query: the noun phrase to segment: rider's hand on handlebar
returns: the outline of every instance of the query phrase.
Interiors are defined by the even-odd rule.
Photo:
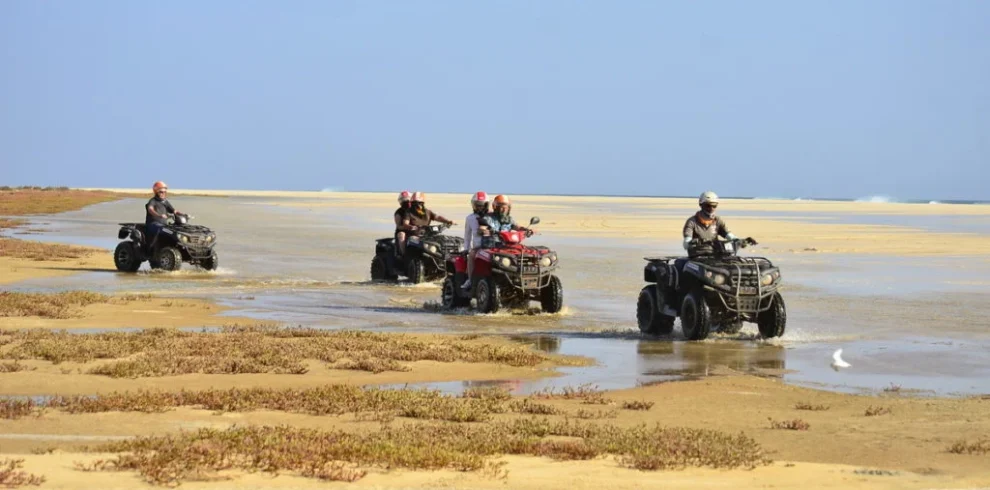
[[[758,245],[758,242],[754,239],[752,237],[748,237],[743,240],[745,244],[750,245]]]
[[[536,229],[524,228],[525,235],[526,237],[530,237],[534,235],[536,233]]]

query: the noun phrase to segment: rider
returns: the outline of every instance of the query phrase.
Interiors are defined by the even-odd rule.
[[[730,240],[737,239],[729,230],[724,220],[715,214],[719,201],[718,195],[711,191],[706,191],[700,195],[699,200],[700,210],[686,221],[683,230],[683,247],[690,252],[693,246],[715,241],[719,236]]]
[[[517,230],[531,233],[536,231],[528,228],[517,225],[515,221],[511,216],[511,201],[506,195],[497,195],[493,202],[494,211],[486,216],[483,225],[486,229],[482,233],[496,233],[504,231],[508,231]]]
[[[146,215],[145,232],[147,243],[153,243],[161,229],[167,224],[168,215],[178,213],[172,205],[167,199],[168,186],[163,181],[158,181],[153,184],[153,197],[146,203]]]
[[[438,221],[449,226],[455,223],[435,213],[425,207],[425,194],[418,191],[412,194],[410,207],[405,217],[402,221],[402,224],[407,236],[420,236],[425,232],[424,228],[429,226],[432,221]],[[404,254],[404,241],[401,250]]]
[[[406,233],[409,227],[402,223],[410,209],[410,202],[412,194],[405,190],[399,193],[398,199],[399,207],[394,213],[394,221],[396,226],[394,238],[397,245],[398,254],[401,256],[404,252]]]
[[[468,253],[467,267],[468,279],[462,286],[463,289],[470,289],[472,282],[471,278],[473,274],[475,260],[477,252],[481,247],[482,239],[481,228],[485,218],[489,212],[489,200],[487,194],[483,191],[479,191],[471,197],[472,213],[465,218],[465,226],[464,245],[465,249]]]

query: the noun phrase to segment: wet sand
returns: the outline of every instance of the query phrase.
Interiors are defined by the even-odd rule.
[[[974,396],[943,398],[913,394],[990,393],[984,373],[990,363],[987,315],[990,242],[980,228],[990,206],[725,200],[721,211],[737,234],[755,236],[763,245],[756,250],[782,263],[790,324],[784,338],[768,342],[756,339],[750,326],[739,336],[694,343],[642,337],[635,331],[634,298],[640,287],[643,255],[679,254],[679,229],[695,204],[689,199],[514,197],[516,219],[536,214],[543,219],[534,242],[554,247],[562,256],[566,311],[561,315],[501,314],[497,315],[439,314],[421,305],[439,298],[437,285],[386,285],[366,283],[374,238],[388,235],[392,194],[334,193],[272,193],[216,191],[228,199],[177,196],[173,198],[219,232],[220,274],[197,273],[120,275],[106,270],[112,263],[66,262],[51,268],[37,266],[6,283],[14,290],[39,291],[86,289],[107,293],[148,293],[217,304],[173,325],[218,325],[235,316],[330,328],[361,328],[381,331],[539,334],[556,340],[538,349],[596,357],[601,367],[560,369],[568,386],[591,380],[612,389],[610,399],[655,401],[650,412],[619,411],[615,424],[655,423],[743,432],[774,452],[775,465],[750,471],[697,470],[646,472],[623,469],[610,460],[562,463],[540,458],[507,457],[508,481],[455,472],[375,471],[352,485],[356,488],[639,488],[659,484],[676,489],[716,485],[732,488],[796,487],[829,488],[967,488],[990,486],[989,456],[948,454],[948,444],[990,432],[990,400]],[[169,413],[69,415],[51,411],[38,419],[0,420],[0,453],[24,455],[26,468],[48,476],[45,488],[142,487],[139,477],[130,473],[81,473],[71,465],[96,456],[57,452],[51,455],[26,454],[33,449],[79,445],[71,437],[139,435],[234,423],[289,424],[310,427],[360,427],[352,419],[265,412],[218,415],[184,408]],[[37,371],[0,374],[0,395],[85,394],[116,389],[253,386],[311,386],[324,382],[415,384],[429,381],[463,386],[502,379],[521,380],[523,386],[546,386],[545,372],[483,365],[433,365],[419,362],[411,372],[376,375],[315,369],[305,375],[178,376],[166,378],[113,380],[63,372],[57,367],[36,361]],[[53,228],[43,239],[112,248],[118,221],[137,203],[122,200],[48,218]],[[295,477],[246,474],[229,481],[183,483],[187,488],[324,488],[326,483]],[[80,327],[103,328],[159,326],[130,310],[131,324],[118,321],[123,312],[102,312],[78,321]],[[462,223],[467,196],[429,195],[431,208]],[[854,368],[836,374],[827,368],[830,352],[842,346]],[[770,430],[768,420],[803,419],[812,425],[809,431]],[[929,226],[957,218],[967,221],[967,233],[945,233]],[[863,413],[870,404],[889,407],[892,413],[868,418]],[[794,409],[798,402],[829,405],[822,413]],[[888,217],[890,225],[861,224],[864,215]],[[0,278],[12,277],[15,266],[0,257]],[[636,382],[686,378],[699,379],[637,387]],[[879,389],[894,382],[905,388],[898,396]],[[271,240],[247,240],[261,229],[273,234]],[[868,395],[840,393],[866,387]],[[570,412],[583,407],[560,402]]]

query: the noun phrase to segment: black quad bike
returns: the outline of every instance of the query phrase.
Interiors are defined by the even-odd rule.
[[[373,281],[397,281],[399,276],[406,276],[410,282],[415,284],[439,279],[445,276],[445,268],[447,256],[460,250],[463,245],[463,238],[441,234],[450,226],[445,224],[427,226],[422,236],[411,236],[406,239],[405,255],[399,258],[394,237],[376,240],[376,254],[371,263],[370,272]]]
[[[688,257],[648,257],[643,279],[650,284],[641,290],[637,304],[637,318],[640,331],[653,335],[671,335],[675,318],[680,317],[684,336],[690,340],[703,340],[712,332],[736,333],[741,329],[743,321],[757,323],[761,336],[771,338],[783,335],[786,324],[786,307],[779,290],[781,283],[780,271],[768,259],[761,257],[742,257],[737,255],[738,249],[757,244],[753,238],[693,243]]]
[[[441,296],[442,306],[447,309],[469,306],[474,297],[477,311],[484,313],[495,313],[504,307],[517,308],[524,307],[531,301],[540,301],[543,313],[557,313],[563,308],[563,293],[561,281],[556,274],[559,265],[556,252],[544,246],[527,246],[522,243],[531,234],[521,231],[504,231],[489,238],[483,249],[476,254],[471,290],[466,290],[460,286],[467,280],[467,268],[468,254],[464,252],[451,255],[447,268],[447,276],[442,285]],[[533,217],[529,224],[534,225],[539,223],[539,218]]]
[[[151,268],[169,271],[175,271],[180,269],[182,262],[187,262],[207,270],[215,270],[218,266],[218,257],[214,247],[216,243],[216,234],[207,227],[187,224],[192,217],[185,214],[177,213],[168,219],[166,226],[162,228],[157,237],[147,237],[145,223],[119,223],[121,227],[118,234],[118,238],[125,241],[120,242],[114,252],[114,261],[118,270],[124,272],[136,272],[145,260],[149,261]]]

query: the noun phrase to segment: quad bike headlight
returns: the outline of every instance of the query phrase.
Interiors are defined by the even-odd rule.
[[[712,279],[714,284],[718,285],[722,285],[726,282],[726,278],[724,275],[720,274],[713,274],[713,275]]]
[[[189,241],[189,237],[186,235],[180,235],[180,240],[185,243],[188,243]]]
[[[763,286],[767,286],[773,283],[774,279],[773,275],[768,273],[768,274],[763,275],[761,279],[761,283]]]
[[[510,259],[506,257],[502,257],[499,261],[499,263],[502,267],[507,268],[511,267],[512,263]]]
[[[434,245],[430,245],[426,248],[429,252],[434,254],[437,253],[438,248]]]
[[[540,261],[540,265],[543,267],[549,267],[552,263],[552,261],[550,257],[546,256],[547,257],[543,257]]]

